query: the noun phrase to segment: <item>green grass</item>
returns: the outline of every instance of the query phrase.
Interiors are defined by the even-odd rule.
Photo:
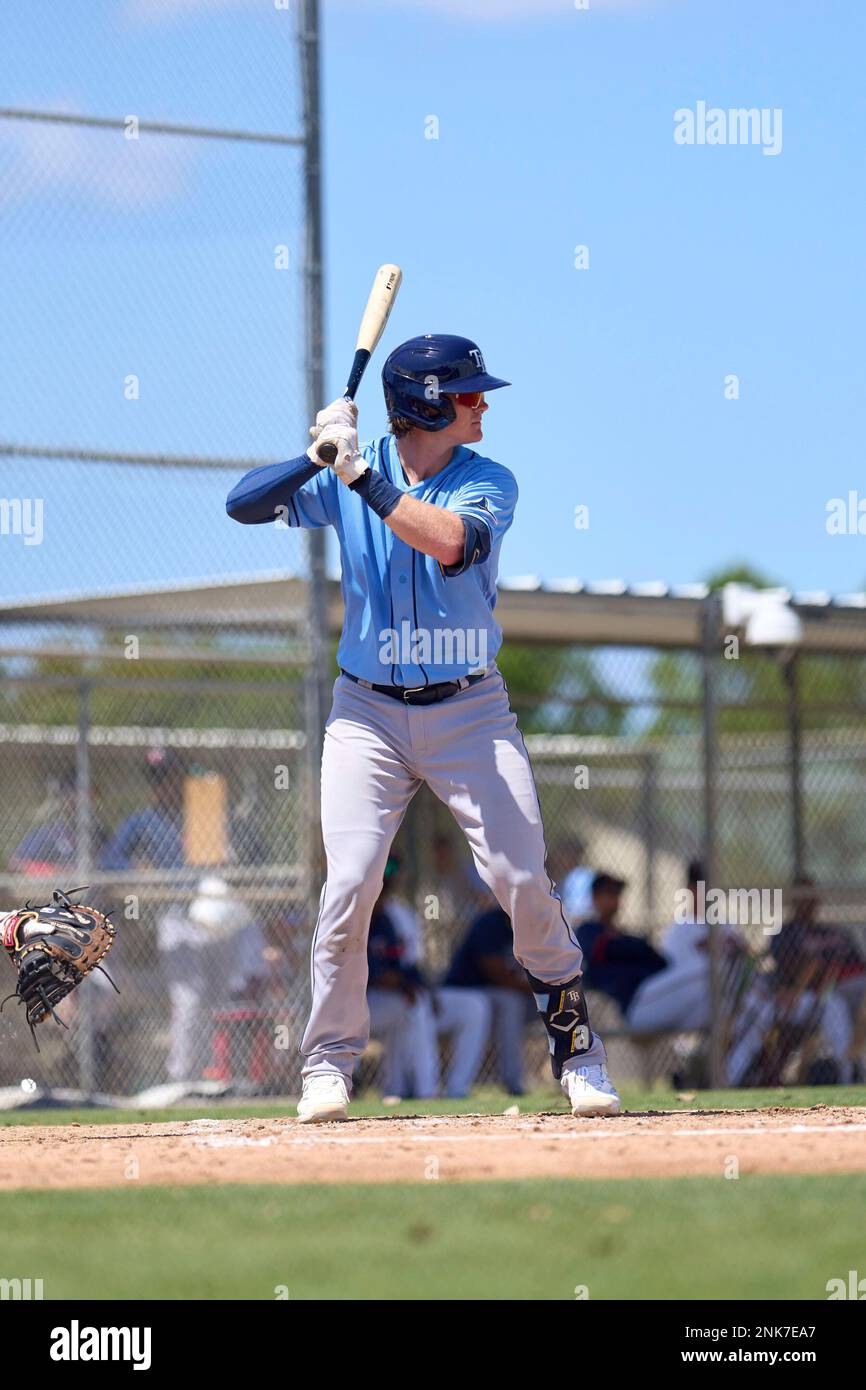
[[[1,1278],[43,1278],[46,1298],[273,1299],[279,1285],[294,1299],[573,1299],[576,1285],[587,1285],[590,1299],[824,1298],[826,1281],[866,1267],[866,1174],[821,1176],[759,1176],[649,1180],[541,1180],[483,1183],[315,1186],[143,1187],[131,1184],[121,1189],[0,1192]],[[628,1110],[712,1110],[847,1104],[866,1106],[866,1088],[827,1088],[704,1092],[685,1102],[667,1090],[622,1092]],[[199,1117],[283,1117],[294,1112],[290,1101],[203,1104],[168,1110],[32,1110],[0,1114],[5,1124],[165,1123]],[[515,1100],[490,1089],[463,1101],[407,1102],[387,1110],[374,1098],[361,1099],[352,1109],[358,1117],[386,1114],[500,1113]],[[521,1112],[566,1110],[563,1096],[546,1089],[518,1099]],[[47,1253],[43,1233],[52,1228],[63,1234]]]
[[[804,1108],[818,1104],[866,1106],[866,1087],[822,1087],[705,1091],[696,1093],[694,1099],[682,1100],[670,1089],[642,1090],[625,1086],[621,1088],[624,1108],[631,1111],[664,1110],[690,1111],[707,1109]],[[294,1102],[288,1099],[279,1101],[225,1102],[206,1101],[193,1105],[156,1109],[33,1109],[0,1112],[0,1124],[27,1125],[162,1123],[206,1117],[239,1118],[283,1118],[294,1114]],[[384,1107],[376,1097],[363,1097],[352,1104],[351,1114],[358,1118],[385,1115],[500,1114],[508,1107],[517,1103],[522,1114],[540,1111],[567,1113],[568,1106],[561,1092],[552,1089],[536,1091],[516,1099],[496,1090],[482,1090],[465,1100],[405,1101],[394,1107]]]
[[[571,1180],[384,1186],[243,1186],[1,1193],[2,1276],[43,1278],[46,1299],[274,1299],[277,1286],[286,1286],[290,1299],[574,1299],[576,1286],[587,1286],[589,1299],[825,1299],[827,1280],[866,1268],[866,1174],[849,1175],[596,1181]],[[61,1238],[46,1243],[45,1232],[53,1229]]]

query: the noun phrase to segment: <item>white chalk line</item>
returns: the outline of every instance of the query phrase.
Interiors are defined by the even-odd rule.
[[[223,1148],[246,1147],[266,1147],[279,1142],[279,1136],[271,1135],[259,1138],[254,1138],[246,1136],[224,1135],[217,1135],[213,1134],[205,1136],[194,1136],[193,1141],[198,1147]]]
[[[809,1134],[846,1134],[866,1132],[866,1124],[853,1125],[797,1125],[780,1128],[731,1128],[663,1130],[622,1129],[613,1127],[605,1130],[576,1130],[551,1132],[519,1130],[507,1133],[457,1134],[411,1134],[405,1133],[387,1136],[356,1136],[319,1133],[295,1138],[280,1135],[284,1144],[294,1147],[377,1145],[399,1145],[403,1140],[413,1144],[507,1142],[525,1138],[541,1141],[570,1141],[599,1139],[652,1138],[747,1137],[768,1137]]]

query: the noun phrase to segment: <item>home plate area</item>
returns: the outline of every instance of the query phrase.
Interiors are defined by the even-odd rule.
[[[387,1117],[303,1127],[294,1119],[213,1119],[129,1125],[11,1126],[0,1130],[0,1188],[105,1187],[137,1181],[146,1184],[418,1182],[433,1178],[448,1181],[549,1177],[586,1178],[672,1177],[758,1173],[821,1173],[866,1171],[866,1109],[817,1105],[808,1109],[679,1112],[634,1112],[602,1119],[576,1119],[560,1113],[509,1116]]]

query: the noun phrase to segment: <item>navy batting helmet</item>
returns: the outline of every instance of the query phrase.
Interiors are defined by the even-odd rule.
[[[428,431],[439,431],[455,419],[455,407],[449,397],[459,393],[486,392],[511,384],[488,374],[481,351],[475,343],[463,337],[443,334],[428,334],[411,339],[394,349],[384,364],[382,376],[388,417],[399,416]]]

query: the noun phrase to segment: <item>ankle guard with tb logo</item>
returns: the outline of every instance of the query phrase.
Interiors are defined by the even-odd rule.
[[[581,986],[581,975],[564,984],[554,985],[542,983],[526,971],[539,1013],[547,1031],[553,1073],[556,1080],[561,1077],[564,1063],[573,1057],[589,1051],[594,1036],[589,1025],[586,1001]]]

